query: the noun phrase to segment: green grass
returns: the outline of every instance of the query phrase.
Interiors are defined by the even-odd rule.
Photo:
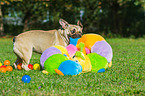
[[[95,96],[108,95],[127,95],[125,96],[132,95],[145,95],[145,39],[121,39],[118,38],[114,39],[107,39],[107,40],[112,47],[113,49],[113,63],[112,67],[107,69],[106,72],[102,73],[92,73],[92,72],[79,75],[75,76],[59,76],[56,74],[52,74],[46,75],[39,71],[32,70],[28,72],[24,71],[25,70],[20,71],[14,69],[12,72],[0,73],[0,95],[6,96],[10,95],[14,96],[19,95],[17,96],[24,95],[34,95],[38,96],[45,95],[43,96],[50,95],[63,95],[68,96],[68,95],[72,96],[76,95],[78,96],[82,95],[86,96],[97,95]],[[16,57],[13,52],[13,47],[12,38],[6,39],[1,39],[0,37],[0,62],[3,62],[2,63],[7,59],[11,61],[12,66],[16,59]],[[39,63],[40,61],[40,56],[42,55],[34,53],[31,60],[30,64]],[[22,76],[28,74],[31,78],[31,82],[27,84],[28,83],[23,83],[21,80]],[[41,88],[37,88],[40,87],[41,85]]]

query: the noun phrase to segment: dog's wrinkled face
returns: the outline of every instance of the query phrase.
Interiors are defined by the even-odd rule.
[[[80,38],[82,35],[82,28],[80,26],[74,25],[70,25],[69,30],[70,30],[69,35],[70,37],[75,38]]]
[[[83,26],[79,20],[77,23],[77,25],[74,25],[70,24],[64,20],[62,19],[60,19],[59,22],[63,29],[64,29],[66,36],[67,34],[68,39],[69,37],[74,38],[80,38],[81,37],[83,33],[82,32]]]

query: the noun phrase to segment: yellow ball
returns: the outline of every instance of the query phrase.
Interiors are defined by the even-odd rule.
[[[40,65],[38,64],[34,64],[33,67],[34,70],[40,70]]]
[[[3,65],[0,61],[0,67]]]
[[[64,54],[68,56],[69,58],[69,55],[67,49],[65,47],[58,45],[54,45],[56,46],[52,46],[60,50],[62,54]]]

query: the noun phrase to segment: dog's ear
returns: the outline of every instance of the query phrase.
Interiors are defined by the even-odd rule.
[[[66,29],[69,25],[69,23],[62,19],[60,19],[59,22],[62,27],[62,28]]]
[[[83,26],[82,23],[78,20],[77,25],[81,27],[83,30]]]

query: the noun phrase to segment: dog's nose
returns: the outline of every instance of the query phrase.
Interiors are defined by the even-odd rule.
[[[74,38],[80,38],[82,36],[79,34],[75,34],[70,37]]]

